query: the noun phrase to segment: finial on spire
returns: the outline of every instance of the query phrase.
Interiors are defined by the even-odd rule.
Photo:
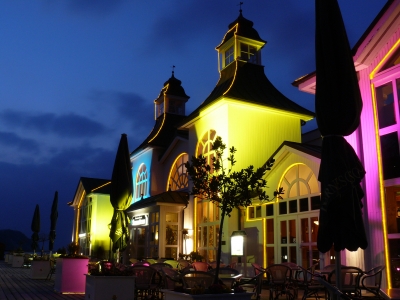
[[[239,12],[242,13],[242,9],[241,8],[243,4],[243,2],[239,2],[239,5],[238,5],[240,8]]]
[[[175,66],[173,64],[172,69],[172,77],[174,77],[174,72]]]

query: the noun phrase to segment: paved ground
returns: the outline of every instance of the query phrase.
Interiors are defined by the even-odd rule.
[[[3,261],[0,261],[0,300],[54,300],[81,300],[85,299],[85,294],[60,294],[54,291],[54,274],[51,280],[37,279],[31,279],[31,270],[25,267],[21,268],[14,268],[9,264]],[[264,300],[269,299],[269,290],[265,287],[263,287],[261,295],[261,299]],[[302,293],[300,290],[298,297],[298,299],[302,299]],[[280,299],[286,299],[286,297],[280,297]],[[223,293],[221,296],[223,300]]]

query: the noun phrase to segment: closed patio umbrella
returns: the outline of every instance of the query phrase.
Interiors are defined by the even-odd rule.
[[[31,225],[31,229],[33,232],[32,237],[31,235],[32,240],[32,244],[31,245],[34,252],[34,254],[38,246],[39,235],[40,229],[40,214],[39,205],[37,204],[35,208],[35,209]]]
[[[362,108],[362,101],[349,43],[339,6],[336,0],[316,0],[316,35],[315,40],[316,62],[316,90],[315,105],[317,124],[323,138],[320,169],[318,178],[321,183],[321,203],[317,241],[318,250],[324,253],[330,250],[333,245],[335,251],[336,277],[339,290],[341,286],[341,266],[340,251],[346,249],[354,252],[359,248],[365,249],[368,245],[362,215],[362,200],[364,193],[360,185],[365,174],[365,170],[353,148],[343,137],[353,133],[359,125]]]
[[[321,184],[321,204],[317,247],[322,252],[328,252],[333,244],[335,251],[347,250],[354,251],[360,248],[365,249],[368,245],[361,213],[363,193],[360,183],[365,175],[365,171],[356,153],[343,137],[349,135],[355,131],[359,125],[362,106],[362,102],[352,56],[346,32],[337,0],[316,0],[316,93],[315,104],[317,123],[323,138],[319,180]]]
[[[58,217],[58,191],[56,191],[54,197],[51,209],[50,219],[51,223],[49,237],[49,248],[50,254],[53,249],[54,243],[56,236],[56,225]]]
[[[112,250],[113,252],[126,250],[125,249],[129,240],[128,227],[129,219],[125,211],[131,203],[133,189],[131,165],[128,143],[126,134],[122,134],[116,156],[112,174],[110,201],[115,210],[111,221],[110,236],[112,243]]]

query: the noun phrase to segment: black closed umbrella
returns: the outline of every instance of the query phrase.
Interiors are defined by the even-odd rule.
[[[315,104],[317,123],[323,138],[320,170],[318,179],[321,183],[321,204],[317,245],[320,252],[328,252],[333,245],[336,252],[346,249],[354,251],[360,248],[365,249],[368,245],[362,215],[362,199],[364,194],[360,184],[366,172],[354,150],[343,137],[349,135],[355,131],[359,125],[362,106],[362,102],[353,60],[346,32],[337,0],[316,0],[316,93]]]
[[[54,242],[56,238],[56,225],[58,217],[58,191],[56,191],[54,197],[51,209],[50,219],[51,223],[49,237],[49,251],[51,252],[53,250]]]
[[[32,237],[31,235],[32,243],[31,245],[34,252],[34,254],[38,246],[39,237],[40,227],[40,214],[39,205],[37,204],[35,208],[35,209],[31,225],[31,229],[33,232]]]
[[[111,222],[110,237],[113,243],[112,248],[113,252],[125,250],[128,244],[129,238],[128,227],[129,219],[125,211],[131,203],[133,188],[131,165],[127,138],[127,134],[122,134],[118,148],[113,169],[110,196],[110,201],[114,209],[113,216]]]

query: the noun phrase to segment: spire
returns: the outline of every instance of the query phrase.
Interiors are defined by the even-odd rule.
[[[241,7],[243,4],[243,2],[239,2],[238,6],[240,7],[239,11],[241,16],[242,13],[242,9]]]

